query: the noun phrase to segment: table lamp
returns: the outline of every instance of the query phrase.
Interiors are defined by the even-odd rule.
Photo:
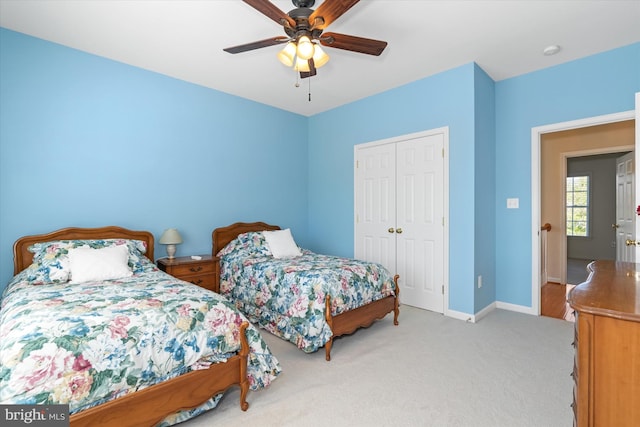
[[[166,248],[167,254],[169,259],[173,259],[175,257],[176,249],[176,244],[181,244],[183,241],[177,229],[173,228],[170,228],[165,230],[160,239],[158,243],[167,245]]]

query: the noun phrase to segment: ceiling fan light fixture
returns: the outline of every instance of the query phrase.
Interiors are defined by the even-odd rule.
[[[277,45],[285,45],[283,49],[276,55],[279,61],[284,65],[298,71],[302,79],[315,76],[318,68],[324,66],[330,59],[320,46],[328,47],[370,55],[379,56],[387,46],[387,42],[378,40],[336,33],[323,33],[326,27],[345,13],[360,0],[322,0],[322,4],[315,10],[310,8],[317,2],[313,0],[291,0],[296,8],[286,13],[274,4],[274,0],[242,0],[247,4],[265,16],[282,26],[286,36],[279,36],[227,48],[222,50],[232,54],[240,53]]]
[[[297,44],[297,54],[298,58],[305,60],[305,61],[313,57],[314,53],[314,45],[311,41],[308,36],[304,35],[298,39]]]
[[[329,60],[330,59],[329,55],[325,53],[323,49],[318,45],[316,44],[314,47],[314,53],[313,58],[315,66],[316,69],[321,67],[326,64]]]
[[[282,64],[288,67],[294,66],[294,61],[296,53],[296,46],[294,42],[289,42],[277,55],[277,57]]]

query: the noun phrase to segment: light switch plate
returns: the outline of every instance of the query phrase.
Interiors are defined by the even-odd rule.
[[[518,209],[519,207],[519,198],[508,198],[507,201],[507,208],[510,209]]]

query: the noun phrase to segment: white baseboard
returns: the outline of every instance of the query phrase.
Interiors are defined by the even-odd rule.
[[[478,321],[484,317],[496,308],[496,304],[497,303],[493,302],[475,314],[475,321]]]
[[[466,322],[470,322],[475,323],[475,316],[470,314],[453,310],[446,310],[445,315],[452,318],[465,321]]]
[[[508,310],[537,316],[538,314],[533,311],[532,307],[523,306],[514,304],[497,301],[495,302],[496,308]]]
[[[477,313],[473,314],[466,313],[453,310],[447,310],[444,314],[448,317],[472,323],[475,323],[480,320],[491,312],[496,309],[502,309],[521,313],[525,314],[536,315],[531,307],[530,307],[497,301],[488,305]]]
[[[496,308],[495,303],[491,303],[491,304],[481,310],[475,314],[471,314],[452,310],[448,310],[445,314],[446,316],[472,323],[475,323],[484,317]]]

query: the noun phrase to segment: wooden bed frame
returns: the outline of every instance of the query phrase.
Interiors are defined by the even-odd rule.
[[[71,415],[70,422],[72,427],[87,426],[111,426],[115,427],[134,426],[154,426],[166,417],[180,410],[195,408],[213,396],[226,390],[233,385],[240,385],[240,407],[245,412],[250,405],[245,401],[250,386],[247,377],[247,359],[249,347],[245,332],[249,324],[245,321],[241,326],[241,349],[237,355],[230,358],[224,363],[213,364],[209,369],[192,371],[180,376],[126,395],[116,399]],[[97,239],[134,239],[146,242],[147,248],[146,257],[154,262],[154,236],[148,231],[134,231],[115,226],[109,226],[98,228],[66,228],[45,234],[22,237],[14,243],[14,274],[18,273],[32,264],[33,254],[27,250],[33,243],[60,240]]]
[[[394,275],[395,296],[390,296],[332,317],[330,296],[326,295],[325,318],[333,333],[332,337],[325,345],[325,359],[330,362],[330,354],[334,338],[352,333],[361,327],[368,327],[376,320],[384,318],[389,312],[394,311],[394,325],[398,325],[399,307],[399,298],[398,275]],[[250,223],[238,222],[231,225],[215,229],[212,233],[212,253],[215,265],[214,272],[214,291],[219,293],[220,279],[220,259],[215,255],[240,234],[253,231],[280,230],[280,227],[262,222],[256,222]]]

